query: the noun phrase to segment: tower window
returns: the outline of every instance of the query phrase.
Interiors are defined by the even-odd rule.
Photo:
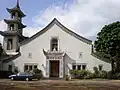
[[[10,26],[10,30],[14,30],[14,24],[11,24]]]
[[[51,41],[51,51],[55,51],[54,50],[58,51],[58,39],[57,38],[53,38]]]
[[[7,44],[7,50],[11,50],[13,48],[13,44],[12,46],[13,43],[13,40],[12,39],[8,39]]]
[[[14,19],[15,19],[15,13],[12,13],[12,14],[11,18]]]

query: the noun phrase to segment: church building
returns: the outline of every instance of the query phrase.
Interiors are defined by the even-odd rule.
[[[7,8],[7,11],[10,13],[11,17],[10,19],[4,19],[4,20],[7,25],[7,29],[4,31],[0,31],[0,33],[4,38],[3,43],[3,47],[5,54],[0,59],[0,70],[7,71],[12,71],[14,72],[16,68],[19,72],[31,71],[37,68],[43,71],[43,76],[47,78],[51,77],[55,77],[62,78],[66,75],[68,75],[70,70],[74,69],[81,70],[88,70],[93,71],[93,67],[97,67],[101,66],[104,70],[108,71],[111,70],[111,64],[106,60],[96,55],[93,48],[92,41],[85,38],[70,30],[62,24],[55,18],[44,28],[34,35],[30,37],[27,37],[23,36],[23,31],[26,26],[22,23],[22,18],[26,16],[22,11],[19,6],[19,2],[17,0],[17,4],[14,8],[10,9]]]

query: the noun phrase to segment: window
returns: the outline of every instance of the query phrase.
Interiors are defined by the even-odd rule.
[[[11,18],[14,19],[15,19],[15,13],[12,13],[12,14]]]
[[[99,71],[101,71],[103,69],[103,65],[99,65]]]
[[[28,71],[28,65],[25,65],[24,67],[24,71]]]
[[[81,70],[81,65],[77,65],[77,69],[80,70]]]
[[[32,58],[32,53],[28,53],[28,58]]]
[[[82,69],[85,70],[86,69],[86,65],[82,65]]]
[[[13,48],[13,44],[12,46],[13,43],[13,40],[12,39],[8,39],[7,44],[7,50],[11,50]]]
[[[74,71],[76,69],[76,65],[73,65],[72,68]]]
[[[12,71],[12,65],[8,65],[8,71]]]
[[[34,69],[37,69],[37,65],[34,65]]]
[[[58,51],[58,39],[56,38],[52,38],[51,43],[51,51],[55,51],[53,50]]]
[[[72,67],[73,70],[85,70],[86,69],[86,65],[78,64],[73,64]]]
[[[32,65],[30,65],[29,68],[30,71],[33,70],[32,67]]]
[[[79,52],[79,58],[82,58],[83,56],[83,52]]]
[[[37,68],[37,64],[25,64],[24,67],[24,71],[29,71],[33,70]]]
[[[10,24],[10,30],[14,30],[14,24]]]

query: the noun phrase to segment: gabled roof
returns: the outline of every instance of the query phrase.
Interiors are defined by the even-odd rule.
[[[62,30],[74,37],[88,44],[92,44],[92,41],[83,37],[72,31],[67,28],[63,25],[55,18],[51,21],[53,22],[51,22],[43,29],[34,35],[27,39],[21,42],[20,45],[24,45],[28,43],[38,37],[43,34],[48,30],[55,24],[59,26]]]

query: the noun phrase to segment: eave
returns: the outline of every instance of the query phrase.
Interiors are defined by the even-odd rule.
[[[4,19],[5,23],[9,24],[12,23],[17,23],[21,26],[19,27],[25,28],[26,26],[27,25],[23,25],[19,20],[10,20]]]
[[[20,8],[11,8],[13,9],[6,8],[9,13],[11,13],[18,12],[21,17],[25,17],[26,15],[22,12]]]

